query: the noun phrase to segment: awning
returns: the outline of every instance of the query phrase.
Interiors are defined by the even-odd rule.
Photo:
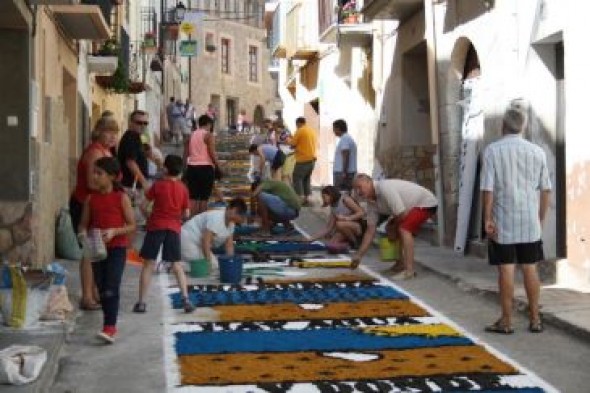
[[[61,26],[67,35],[76,40],[84,39],[93,40],[107,40],[110,36],[110,31],[98,5],[92,5],[80,4],[78,5],[72,5],[52,6],[51,9],[57,21]]]

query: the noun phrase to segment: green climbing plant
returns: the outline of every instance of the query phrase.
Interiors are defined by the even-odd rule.
[[[118,93],[124,93],[128,92],[129,88],[129,79],[124,67],[123,60],[119,54],[118,64],[117,68],[112,76],[112,80],[110,88],[113,92]]]

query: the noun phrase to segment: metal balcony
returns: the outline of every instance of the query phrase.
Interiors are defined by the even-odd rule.
[[[363,23],[363,16],[359,11],[352,14],[346,14],[340,9],[333,6],[332,0],[319,0],[319,39],[321,43],[331,43],[333,44],[341,42],[351,40],[355,42],[368,42],[372,34],[372,28],[371,24]]]

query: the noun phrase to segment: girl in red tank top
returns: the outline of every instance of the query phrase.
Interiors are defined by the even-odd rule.
[[[107,258],[92,264],[93,272],[95,281],[99,291],[104,318],[103,330],[96,335],[106,343],[113,343],[117,332],[116,326],[119,304],[121,280],[126,260],[126,249],[129,242],[128,235],[135,230],[135,221],[130,199],[116,181],[120,172],[119,162],[113,157],[104,157],[97,160],[94,165],[93,175],[93,182],[96,186],[97,192],[90,194],[85,201],[80,226],[82,230],[79,235],[84,237],[89,229],[99,229],[107,250]]]

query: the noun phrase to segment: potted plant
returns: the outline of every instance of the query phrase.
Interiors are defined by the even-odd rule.
[[[170,40],[178,40],[179,33],[180,29],[178,24],[170,24],[166,26],[166,31],[167,29],[168,35]]]
[[[358,23],[359,13],[357,9],[356,0],[350,0],[342,6],[341,13],[341,19],[343,23],[351,24]]]
[[[101,74],[108,74],[112,73],[117,69],[118,59],[120,52],[120,48],[115,39],[112,38],[105,41],[99,49],[93,54],[89,54],[87,59],[89,72]]]
[[[106,40],[98,51],[97,55],[102,56],[118,56],[120,51],[120,49],[116,39],[112,38]]]
[[[125,72],[123,62],[121,58],[119,58],[117,68],[112,75],[104,76],[97,75],[95,79],[98,85],[109,91],[120,94],[127,93],[129,88],[129,80]]]
[[[157,44],[156,43],[156,37],[154,33],[152,32],[147,32],[144,34],[144,38],[143,43],[144,48],[155,48]]]

